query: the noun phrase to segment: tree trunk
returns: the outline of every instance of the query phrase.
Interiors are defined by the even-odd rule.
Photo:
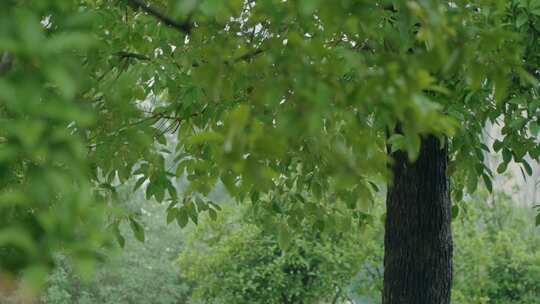
[[[385,230],[384,282],[382,300],[382,304],[450,304],[452,276],[452,255],[453,247],[451,231],[451,204],[449,192],[449,182],[446,172],[448,161],[448,149],[446,144],[442,148],[439,140],[431,135],[422,139],[419,157],[413,164],[409,162],[406,153],[399,151],[391,154],[394,161],[392,166],[393,182],[389,188],[387,196],[387,210]]]

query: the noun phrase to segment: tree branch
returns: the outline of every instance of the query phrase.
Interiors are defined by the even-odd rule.
[[[123,51],[119,51],[114,54],[122,59],[136,59],[144,61],[150,61],[151,59],[151,58],[145,55],[141,54]]]
[[[204,114],[208,107],[208,104],[203,107],[201,111],[193,113],[186,117],[172,116],[165,114],[165,112],[155,112],[147,111],[143,110],[143,112],[149,114],[149,116],[143,118],[133,122],[127,124],[112,132],[108,134],[103,135],[104,139],[105,138],[116,136],[132,127],[145,123],[151,120],[154,120],[154,124],[159,122],[161,120],[168,120],[173,122],[169,126],[165,126],[163,130],[160,128],[164,126],[164,123],[156,127],[160,132],[155,134],[154,137],[157,137],[169,132],[173,133],[177,131],[180,125],[184,120],[198,116]],[[96,142],[98,143],[87,145],[88,149],[93,149],[105,142]],[[94,136],[88,139],[89,141],[93,140],[97,138],[98,134],[95,134]],[[1,140],[0,143],[4,143]],[[2,138],[0,136],[0,141]]]
[[[147,4],[140,0],[128,0],[128,4],[135,10],[141,10],[146,13],[156,18],[167,26],[174,28],[186,34],[189,34],[193,28],[192,24],[185,22],[180,22],[175,20],[170,17],[163,14],[156,9]]]
[[[257,49],[255,50],[247,53],[233,60],[232,63],[234,63],[242,61],[248,61],[252,59],[260,54],[261,54],[265,51],[262,49]]]
[[[257,56],[261,54],[266,50],[263,49],[256,49],[246,53],[238,57],[228,60],[223,61],[223,64],[228,65],[244,61],[249,61]],[[143,61],[152,61],[152,58],[146,55],[142,54],[123,51],[120,51],[113,54],[123,59],[135,59]],[[196,68],[202,65],[198,63],[192,63],[192,67]],[[206,63],[206,61],[202,63]]]
[[[249,61],[257,56],[261,54],[266,50],[263,49],[257,49],[250,52],[248,52],[236,58],[235,58],[228,60],[223,61],[223,64],[228,65],[244,61]],[[197,63],[193,63],[192,66],[196,68],[201,66],[201,64]],[[206,61],[202,63],[207,63]]]

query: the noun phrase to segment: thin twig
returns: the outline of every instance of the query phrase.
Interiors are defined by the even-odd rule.
[[[122,59],[135,59],[145,61],[150,61],[151,59],[151,58],[145,55],[141,54],[124,51],[119,51],[114,54]]]
[[[193,28],[192,24],[185,22],[180,22],[175,20],[170,17],[163,14],[156,9],[147,4],[140,0],[128,0],[128,4],[135,10],[141,10],[150,15],[151,15],[168,26],[176,29],[186,34],[189,34]]]
[[[232,63],[234,63],[242,61],[248,61],[252,59],[260,54],[261,54],[265,51],[262,49],[257,49],[255,50],[247,53],[233,60]],[[226,62],[226,64],[229,64],[229,62]]]
[[[160,125],[156,126],[160,132],[154,134],[154,137],[158,137],[168,132],[174,133],[185,119],[188,119],[203,114],[207,109],[209,105],[205,105],[203,109],[199,112],[193,113],[185,118],[172,116],[164,114],[164,112],[159,112],[155,113],[148,111],[142,111],[145,113],[151,114],[150,116],[146,117],[134,122],[127,124],[115,131],[104,136],[106,138],[116,136],[122,132],[132,127],[146,122],[150,120],[155,119],[155,123],[160,123]],[[100,142],[92,145],[88,145],[88,149],[93,149],[104,142]],[[172,120],[173,122],[168,126],[164,126],[167,120]],[[92,140],[98,137],[98,133],[89,139]],[[165,121],[161,121],[163,118]],[[160,129],[164,127],[164,130]]]

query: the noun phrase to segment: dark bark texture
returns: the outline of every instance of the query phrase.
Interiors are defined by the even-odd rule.
[[[389,188],[387,196],[387,211],[385,229],[384,284],[382,299],[382,304],[450,304],[452,277],[452,256],[453,246],[451,230],[451,204],[449,192],[449,182],[446,173],[448,161],[448,149],[446,144],[442,148],[440,141],[431,135],[422,139],[419,157],[413,164],[409,162],[406,153],[399,151],[391,154],[394,161],[392,166],[393,182]]]

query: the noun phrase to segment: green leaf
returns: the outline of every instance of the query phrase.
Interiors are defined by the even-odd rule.
[[[155,191],[154,196],[157,202],[161,203],[164,199],[165,194],[165,190],[164,188],[160,186],[161,187],[156,187]]]
[[[257,203],[259,200],[259,191],[255,190],[254,189],[251,193],[251,194],[250,198],[252,203]]]
[[[189,203],[184,206],[184,207],[187,212],[188,217],[192,220],[194,224],[198,224],[198,213],[194,203]]]
[[[391,135],[387,142],[390,146],[391,148],[391,152],[393,153],[400,150],[405,150],[405,145],[406,147],[404,135],[398,134],[394,134],[392,135]]]
[[[368,183],[372,186],[373,190],[377,193],[381,191],[380,190],[378,186],[373,182],[372,181],[368,181]]]
[[[302,203],[306,203],[306,201],[304,197],[303,198],[302,194],[298,193],[295,193],[294,196],[294,198],[298,201]]]
[[[487,174],[483,174],[482,177],[484,181],[484,183],[488,191],[491,193],[493,192],[493,187],[491,179]]]
[[[35,245],[27,231],[21,230],[23,229],[12,227],[4,228],[0,231],[0,247],[3,247],[7,245],[13,245],[18,248],[28,252],[33,253],[36,249]]]
[[[187,225],[188,221],[188,215],[186,209],[183,207],[179,209],[176,215],[176,220],[178,224],[181,228],[183,228]]]
[[[528,176],[531,176],[533,172],[532,168],[531,167],[527,161],[523,159],[521,162]]]
[[[188,160],[183,160],[179,162],[176,169],[176,177],[181,177],[184,173],[189,162]]]
[[[524,25],[528,22],[529,19],[527,14],[525,13],[520,13],[516,19],[516,27],[518,27],[518,28]]]
[[[501,174],[505,172],[507,168],[508,163],[504,162],[502,162],[497,168],[497,173]]]
[[[188,143],[188,144],[193,145],[207,143],[220,143],[224,141],[223,135],[220,134],[216,132],[205,131],[201,131],[196,133],[189,138]]]
[[[500,105],[503,100],[507,96],[508,92],[508,80],[506,79],[506,75],[503,75],[505,74],[499,72],[494,75],[494,80],[493,78],[494,83],[495,95],[495,99],[496,103]]]
[[[133,232],[135,237],[138,241],[143,242],[145,241],[145,235],[144,228],[132,217],[130,217],[129,220],[130,226]]]
[[[419,135],[413,134],[415,135],[410,135],[406,137],[406,147],[408,155],[408,157],[410,162],[414,162],[416,161],[418,157],[420,152],[421,140]]]
[[[529,126],[529,129],[532,135],[537,136],[540,130],[540,124],[538,122],[534,121],[535,122],[531,122]]]
[[[478,177],[475,173],[471,173],[468,175],[467,184],[467,190],[470,192],[468,193],[473,193],[476,191],[478,182]]]
[[[167,191],[169,194],[169,195],[172,200],[177,200],[178,198],[177,190],[176,189],[172,183],[169,179],[166,179],[166,183]]]
[[[160,132],[156,137],[158,143],[162,145],[166,145],[167,144],[167,140],[164,133],[163,134],[160,130],[156,130],[156,132]]]
[[[167,210],[167,212],[166,223],[169,224],[176,218],[178,213],[178,209],[176,208],[171,208]]]
[[[459,202],[463,200],[463,193],[464,195],[463,189],[459,188],[457,190],[456,188],[455,195],[455,200]]]
[[[510,162],[512,158],[512,154],[511,151],[505,148],[505,149],[502,150],[503,161],[506,163],[509,163]]]
[[[523,117],[517,117],[519,118],[515,118],[509,125],[509,129],[510,128],[514,130],[522,130],[527,122],[527,119]]]
[[[458,205],[456,204],[454,204],[451,208],[451,214],[452,220],[456,219],[458,217],[459,213],[460,210]]]
[[[210,208],[209,207],[208,212],[210,217],[214,222],[217,218],[217,213],[214,209]]]
[[[113,227],[113,232],[117,241],[121,248],[124,248],[125,244],[125,239],[122,235],[119,228],[119,222],[117,222]]]
[[[346,196],[346,200],[345,201],[349,209],[353,210],[357,208],[358,199],[355,194],[356,193],[348,192]]]
[[[499,152],[504,146],[504,143],[503,142],[499,140],[495,140],[493,144],[493,148],[495,152]]]
[[[139,178],[135,184],[133,190],[134,191],[138,190],[141,186],[146,180],[146,177],[142,176],[144,177]]]

